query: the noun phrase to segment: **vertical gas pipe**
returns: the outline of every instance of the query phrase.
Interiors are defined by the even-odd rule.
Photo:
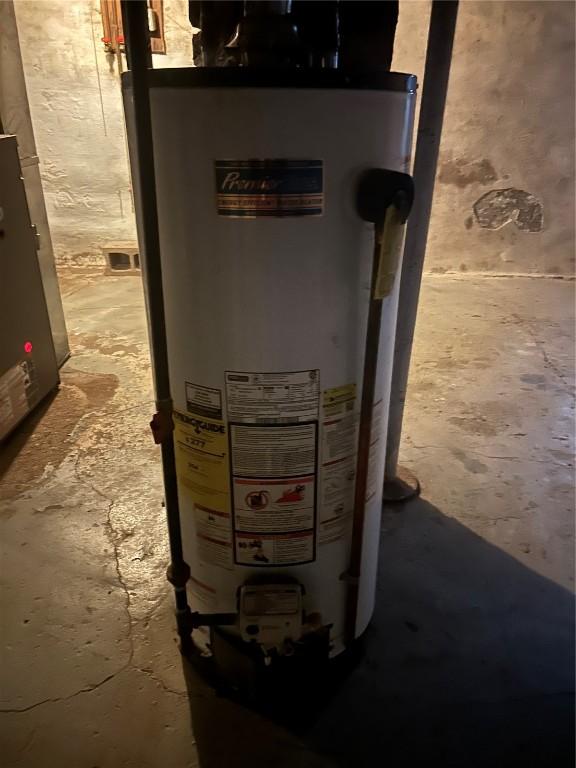
[[[382,169],[372,169],[363,173],[358,184],[356,196],[357,212],[363,220],[374,223],[375,229],[370,296],[365,347],[359,428],[350,559],[348,571],[345,576],[348,588],[346,604],[346,642],[350,648],[355,641],[358,614],[359,586],[362,567],[366,499],[375,390],[382,319],[382,299],[391,292],[397,277],[397,268],[401,252],[402,239],[399,233],[410,214],[414,197],[414,186],[412,178],[408,174]]]
[[[449,77],[458,8],[458,0],[433,0],[431,14],[413,176],[416,193],[413,210],[408,223],[401,276],[391,390],[390,410],[387,437],[384,494],[386,500],[402,500],[412,495],[418,484],[404,483],[398,476],[398,458],[412,347],[433,197],[434,185]]]
[[[183,557],[173,437],[172,402],[168,369],[163,291],[157,211],[156,188],[148,79],[148,70],[152,65],[148,28],[147,3],[142,0],[122,0],[122,13],[128,67],[131,71],[136,142],[131,146],[131,161],[133,180],[136,187],[136,168],[139,176],[141,215],[139,231],[142,271],[147,307],[153,374],[157,411],[151,424],[155,440],[161,447],[165,499],[171,561],[167,575],[174,588],[178,631],[183,651],[189,647],[191,623],[186,591],[190,570]]]

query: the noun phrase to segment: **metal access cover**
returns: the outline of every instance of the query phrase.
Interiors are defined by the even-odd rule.
[[[246,585],[241,588],[240,595],[240,629],[242,637],[246,642],[255,641],[264,646],[268,647],[279,646],[287,640],[298,640],[302,633],[302,587],[298,584],[263,584],[259,585]]]

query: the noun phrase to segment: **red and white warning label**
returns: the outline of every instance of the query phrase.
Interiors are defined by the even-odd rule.
[[[270,480],[266,479],[253,479],[233,478],[234,495],[235,525],[237,531],[299,531],[314,528],[315,490],[316,484],[314,475],[294,478]]]
[[[318,426],[316,421],[308,423],[279,424],[275,423],[263,424],[233,423],[229,425],[232,478],[232,498],[235,562],[242,565],[265,566],[294,565],[313,561],[315,556],[316,502],[317,483],[316,474]]]
[[[255,566],[259,565],[270,566],[291,565],[311,562],[314,558],[314,530],[283,534],[260,534],[236,533],[236,560],[238,564]]]

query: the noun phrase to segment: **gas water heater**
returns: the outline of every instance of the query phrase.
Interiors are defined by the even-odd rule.
[[[415,77],[396,73],[352,74],[337,70],[190,68],[149,70],[148,77],[167,348],[173,408],[173,431],[184,559],[191,568],[186,591],[199,628],[193,635],[208,649],[216,634],[266,660],[313,652],[335,657],[366,629],[374,606],[390,379],[397,310],[403,225],[411,202],[409,169],[415,94]],[[134,142],[131,73],[123,77],[130,144]],[[133,172],[138,199],[138,169]]]

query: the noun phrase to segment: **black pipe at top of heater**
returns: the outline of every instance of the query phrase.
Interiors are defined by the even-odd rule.
[[[189,15],[192,25],[201,31],[194,37],[194,60],[197,66],[245,66],[259,68],[337,68],[349,71],[364,72],[390,70],[395,33],[398,16],[398,0],[261,0],[244,2],[223,0],[189,0]]]
[[[389,0],[373,2],[369,0],[345,0],[338,3],[340,44],[339,49],[339,68],[346,71],[357,71],[390,70],[392,61],[393,49],[398,16],[399,0]]]
[[[189,0],[189,16],[192,26],[200,30],[193,38],[194,62],[196,66],[234,66],[238,64],[237,51],[226,48],[233,38],[244,13],[244,4],[235,0],[222,0],[218,2],[202,0]]]
[[[229,44],[228,48],[236,48],[239,52],[239,62],[241,66],[262,69],[294,68],[300,66],[301,44],[298,30],[290,13],[292,2],[256,2],[245,0],[244,7],[244,15],[239,24],[234,40]]]
[[[339,17],[338,10],[339,4],[337,0],[294,0],[292,7],[292,15],[299,34],[301,45],[301,65],[305,68],[337,68],[338,63],[339,37]]]
[[[305,55],[302,65],[311,68],[336,68],[351,72],[365,72],[390,70],[398,15],[398,0],[293,0],[292,15],[298,29]]]
[[[189,16],[192,26],[200,30],[194,38],[194,59],[196,66],[215,67],[246,66],[265,68],[274,68],[280,66],[297,66],[300,43],[290,12],[292,0],[246,0],[242,2],[238,0],[189,0]]]

